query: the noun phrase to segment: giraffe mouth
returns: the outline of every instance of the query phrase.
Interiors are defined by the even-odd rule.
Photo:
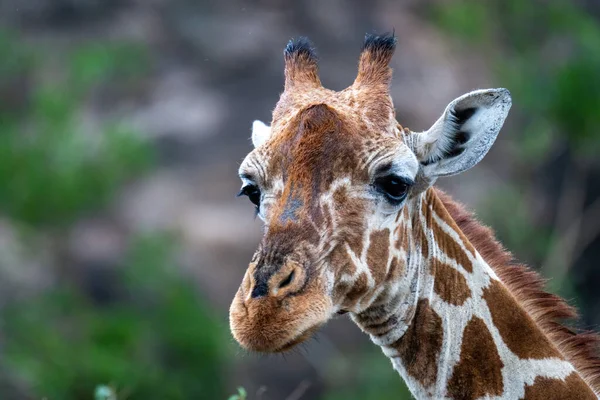
[[[284,345],[279,347],[272,352],[276,353],[282,353],[290,350],[296,346],[306,341],[311,338],[316,331],[322,326],[317,324],[316,326],[309,328],[298,335],[291,340],[285,343]]]

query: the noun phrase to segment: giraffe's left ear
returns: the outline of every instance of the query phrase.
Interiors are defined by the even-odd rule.
[[[265,143],[268,139],[270,135],[271,131],[270,127],[261,121],[259,120],[255,120],[252,125],[252,141],[255,148]]]
[[[492,146],[502,126],[511,106],[511,97],[508,89],[485,89],[468,93],[452,101],[435,124],[427,132],[413,133],[409,142],[421,165],[425,176],[432,179],[442,176],[454,175],[471,168],[481,160]]]

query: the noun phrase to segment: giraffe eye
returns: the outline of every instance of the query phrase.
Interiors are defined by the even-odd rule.
[[[240,196],[244,195],[248,197],[252,203],[258,207],[260,205],[260,201],[261,193],[259,188],[255,185],[246,185],[248,186],[244,186],[238,194],[238,196]]]
[[[381,193],[393,204],[398,204],[406,197],[410,184],[403,179],[397,176],[393,175],[389,175],[377,178],[374,183],[375,188]]]

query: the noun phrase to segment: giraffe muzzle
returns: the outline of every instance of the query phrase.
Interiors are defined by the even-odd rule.
[[[233,336],[240,345],[248,350],[260,352],[280,352],[285,351],[306,340],[333,315],[333,308],[330,297],[327,296],[326,283],[310,272],[309,268],[297,261],[287,260],[278,268],[268,264],[251,264],[235,297],[230,308],[230,325]]]

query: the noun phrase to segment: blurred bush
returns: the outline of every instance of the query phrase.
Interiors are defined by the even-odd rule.
[[[89,399],[99,384],[109,384],[117,389],[119,399],[162,399],[225,398],[224,375],[225,344],[229,337],[226,327],[220,326],[197,295],[194,286],[174,271],[171,239],[158,235],[139,239],[132,244],[128,255],[115,272],[115,284],[108,301],[97,302],[74,281],[61,281],[53,289],[30,298],[12,301],[2,307],[2,369],[10,372],[11,382],[3,383],[3,398],[14,392],[14,398]],[[25,233],[24,241],[46,230],[65,240],[61,234],[78,218],[108,205],[116,192],[124,183],[151,168],[153,152],[149,143],[117,121],[104,124],[88,132],[79,118],[83,107],[97,88],[114,80],[133,79],[144,72],[144,50],[133,46],[106,44],[87,45],[59,57],[39,51],[33,52],[16,37],[2,32],[0,39],[0,211],[4,219]],[[51,62],[56,72],[49,77],[40,76],[41,65],[47,70]]]
[[[96,304],[77,288],[65,285],[41,296],[6,307],[2,315],[4,322],[4,364],[32,389],[33,398],[64,399],[90,399],[98,383],[106,383],[117,389],[118,399],[208,399],[225,398],[224,385],[224,360],[227,355],[228,328],[221,325],[198,296],[193,285],[177,274],[177,269],[168,267],[173,265],[169,240],[159,236],[141,238],[134,243],[119,272],[119,280],[123,283],[117,298],[107,304]]]
[[[411,395],[405,384],[393,367],[389,359],[383,355],[380,349],[373,345],[369,349],[334,361],[331,366],[329,379],[332,383],[332,387],[324,397],[325,400],[387,400],[410,399]]]
[[[57,61],[51,57],[45,58],[43,51],[34,53],[12,36],[5,33],[0,35],[0,93],[2,93],[0,112],[0,183],[0,211],[14,220],[37,227],[68,224],[84,213],[104,205],[124,182],[149,166],[151,155],[150,146],[118,122],[107,123],[96,132],[85,132],[82,128],[83,122],[77,119],[88,95],[93,89],[113,78],[124,79],[139,72],[143,65],[139,49],[104,44],[81,48],[66,56],[66,60],[58,60],[56,76],[44,80],[39,75],[39,64]],[[13,104],[15,92],[21,97],[20,104]]]
[[[441,28],[452,33],[464,43],[470,43],[477,52],[485,53],[488,58],[490,67],[497,73],[499,82],[509,88],[519,105],[519,116],[526,124],[519,143],[523,164],[528,164],[552,153],[550,146],[559,147],[564,144],[581,156],[593,156],[600,148],[600,115],[597,111],[600,107],[600,76],[597,72],[600,68],[600,25],[595,17],[576,4],[565,0],[545,1],[493,0],[485,3],[474,0],[458,0],[442,3],[433,9],[432,16]]]

